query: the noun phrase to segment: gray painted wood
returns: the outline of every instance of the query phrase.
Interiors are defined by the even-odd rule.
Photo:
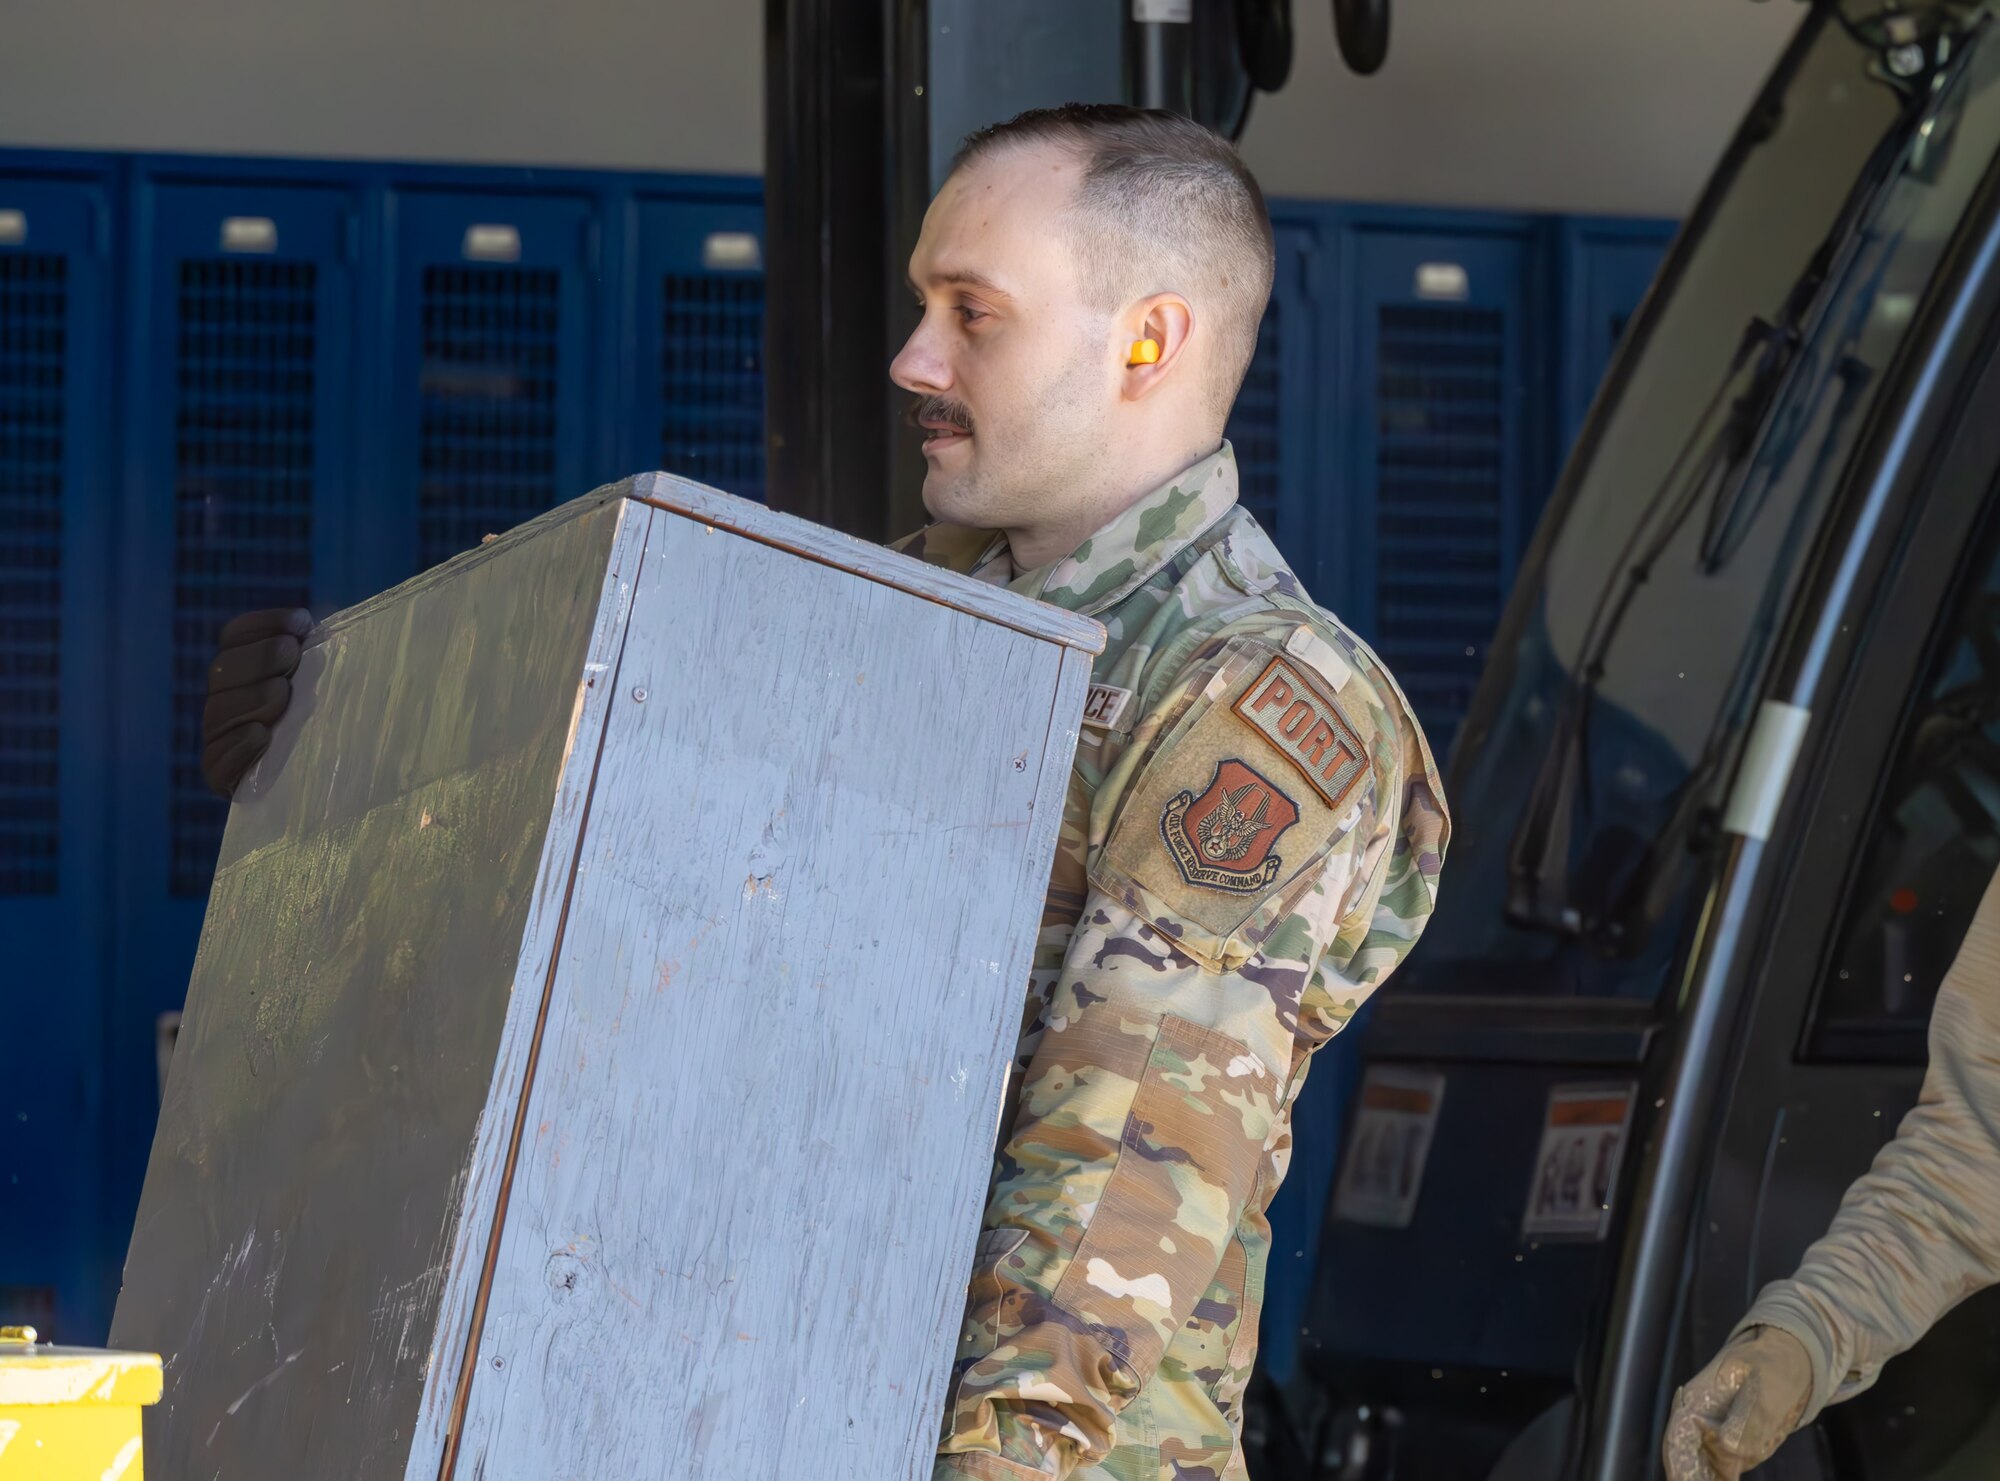
[[[167,1356],[167,1395],[147,1416],[148,1461],[165,1476],[361,1480],[659,1475],[741,1478],[927,1476],[998,1111],[1098,628],[702,489],[679,514],[625,486],[600,491],[322,624],[302,661],[291,711],[233,809],[114,1324],[114,1341]]]
[[[445,1271],[432,1361],[426,1371],[418,1421],[404,1474],[429,1480],[440,1474],[453,1430],[455,1405],[491,1240],[500,1214],[501,1191],[510,1161],[528,1065],[538,1038],[541,1011],[561,940],[574,872],[633,599],[655,514],[638,503],[616,500],[620,524],[603,573],[582,670],[574,676],[570,737],[538,868],[532,905],[519,938],[508,1014],[468,1163],[471,1170],[462,1216]],[[477,551],[459,560],[477,560]]]
[[[331,624],[305,656],[279,737],[232,809],[129,1253],[111,1339],[165,1357],[165,1396],[145,1416],[148,1469],[164,1477],[402,1476],[427,1369],[452,1353],[438,1331],[454,1266],[502,1165],[488,1135],[497,1069],[519,1060],[521,949],[569,873],[542,869],[544,849],[563,835],[552,823],[592,648],[619,634],[616,587],[604,573],[651,521],[632,504],[599,502]]]
[[[927,1476],[987,1178],[1002,1081],[1015,1034],[1088,672],[1089,655],[681,517],[661,519],[635,601],[492,1290],[455,1475],[493,1481],[612,1476],[879,1481]]]
[[[1094,654],[1102,652],[1105,637],[1100,623],[998,587],[966,580],[907,556],[790,515],[776,512],[667,473],[646,473],[612,486],[704,523],[728,529],[801,556],[1031,634]]]

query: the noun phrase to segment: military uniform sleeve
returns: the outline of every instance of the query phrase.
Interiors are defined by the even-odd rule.
[[[1827,1234],[1809,1248],[1794,1276],[1766,1287],[1737,1330],[1773,1325],[1799,1338],[1813,1361],[1815,1390],[1801,1424],[1810,1422],[1826,1404],[1847,1399],[1872,1385],[1885,1361],[1916,1343],[1933,1323],[1964,1298],[2000,1280],[2000,874],[1995,874],[1940,989],[1929,1029],[1930,1064],[1919,1099],[1867,1173],[1849,1188]]]
[[[1001,1150],[971,1288],[937,1474],[945,1478],[1063,1478],[1105,1456],[1119,1412],[1153,1376],[1170,1337],[1193,1319],[1251,1198],[1306,1055],[1401,957],[1429,913],[1447,824],[1427,752],[1411,777],[1407,745],[1416,733],[1367,678],[1329,652],[1313,659],[1261,638],[1220,642],[1190,665],[1145,715],[1092,805],[1089,892],[1020,1087],[1015,1121]]]

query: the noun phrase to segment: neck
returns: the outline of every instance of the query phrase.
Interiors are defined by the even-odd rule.
[[[1088,539],[1144,498],[1219,449],[1220,438],[1209,438],[1191,447],[1186,445],[1148,461],[1130,458],[1110,460],[1116,471],[1087,489],[1074,489],[1061,518],[1005,530],[1016,572],[1033,570],[1068,556]],[[1173,447],[1173,442],[1162,438],[1161,445]]]

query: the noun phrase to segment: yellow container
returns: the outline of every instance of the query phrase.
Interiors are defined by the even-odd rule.
[[[0,1481],[138,1481],[141,1476],[141,1409],[162,1396],[162,1372],[159,1356],[39,1345],[33,1328],[0,1328]]]

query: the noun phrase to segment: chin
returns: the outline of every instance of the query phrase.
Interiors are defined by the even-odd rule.
[[[946,475],[934,466],[927,472],[922,488],[922,500],[929,513],[936,519],[951,523],[978,527],[982,526],[977,509],[978,500],[963,477]]]

